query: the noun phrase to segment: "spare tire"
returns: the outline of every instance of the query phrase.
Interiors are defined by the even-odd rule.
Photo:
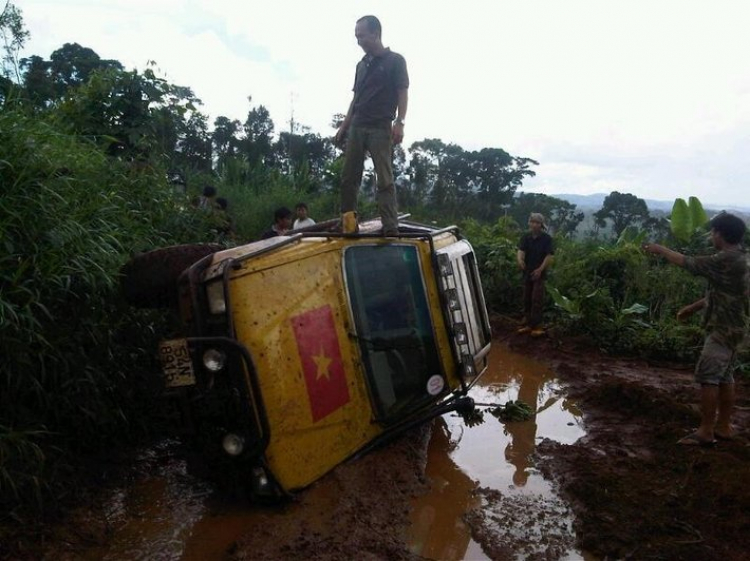
[[[174,306],[177,301],[177,281],[184,270],[202,258],[223,249],[220,244],[189,244],[158,249],[139,254],[130,259],[122,268],[120,272],[120,286],[123,297],[132,306],[143,308],[166,308]]]

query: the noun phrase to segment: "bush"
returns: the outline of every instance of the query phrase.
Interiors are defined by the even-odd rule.
[[[63,486],[55,466],[71,452],[80,453],[120,438],[141,434],[150,423],[144,416],[153,400],[148,391],[156,386],[147,376],[150,353],[140,350],[153,348],[153,335],[161,318],[128,310],[118,295],[118,270],[132,252],[175,243],[204,241],[210,234],[207,222],[179,196],[174,195],[159,167],[136,165],[109,158],[91,144],[63,133],[48,123],[18,111],[0,111],[0,186],[0,248],[0,327],[4,354],[0,369],[0,504],[4,506],[35,503],[55,495]]]

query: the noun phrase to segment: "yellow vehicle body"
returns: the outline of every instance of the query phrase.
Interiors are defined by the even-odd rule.
[[[449,410],[483,371],[489,349],[489,328],[475,265],[469,270],[470,245],[461,240],[456,229],[438,230],[420,225],[402,224],[402,236],[388,239],[369,233],[366,223],[357,235],[311,232],[271,239],[215,253],[192,266],[183,274],[180,287],[181,311],[189,333],[185,339],[190,357],[186,378],[166,382],[176,391],[189,393],[194,404],[226,384],[227,408],[220,428],[231,438],[223,446],[229,453],[247,457],[256,474],[261,472],[285,492],[303,488],[343,461],[384,436]],[[225,363],[212,363],[210,357],[228,355]],[[449,250],[464,254],[452,258]]]

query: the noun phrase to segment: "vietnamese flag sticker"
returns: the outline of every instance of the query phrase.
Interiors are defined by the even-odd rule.
[[[290,318],[292,325],[303,370],[313,421],[317,422],[349,402],[350,398],[331,306],[327,305]]]

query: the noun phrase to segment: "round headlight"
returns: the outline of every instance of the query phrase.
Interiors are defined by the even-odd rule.
[[[232,433],[228,433],[230,434],[225,435],[222,441],[222,445],[226,453],[232,456],[238,456],[243,452],[245,443],[244,438],[239,435]]]
[[[212,372],[218,372],[222,370],[226,363],[226,355],[223,351],[212,348],[205,351],[203,355],[203,363],[206,369]]]

